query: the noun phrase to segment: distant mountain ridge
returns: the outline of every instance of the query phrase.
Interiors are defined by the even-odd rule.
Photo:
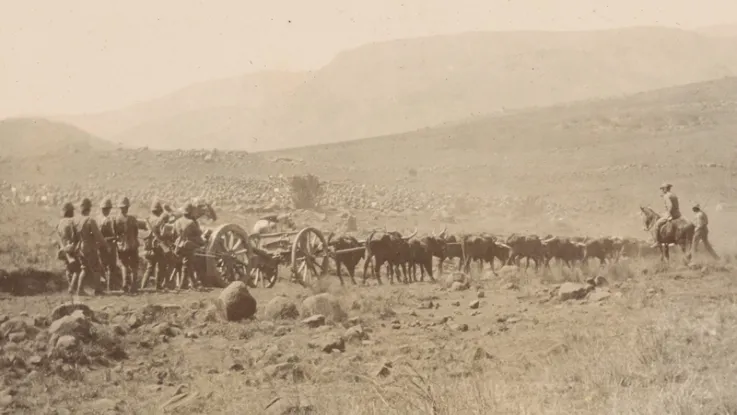
[[[619,29],[582,32],[480,32],[397,40],[365,45],[340,53],[325,67],[310,73],[263,72],[232,79],[202,83],[162,98],[113,112],[60,118],[112,141],[161,149],[214,147],[255,151],[342,141],[408,131],[499,111],[592,98],[621,95],[737,75],[737,39],[707,36],[678,29],[655,27],[635,27]]]
[[[92,151],[111,150],[117,147],[114,144],[95,136],[72,125],[40,118],[9,118],[0,121],[0,157],[30,157],[51,154],[57,154],[62,156],[66,154]]]

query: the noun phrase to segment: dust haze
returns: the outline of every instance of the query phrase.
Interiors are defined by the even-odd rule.
[[[4,2],[0,8],[0,335],[0,413],[313,413],[317,414],[618,413],[734,413],[735,356],[737,228],[737,4],[725,0],[691,1],[408,1],[142,2]]]

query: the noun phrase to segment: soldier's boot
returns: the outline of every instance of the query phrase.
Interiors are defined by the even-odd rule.
[[[77,279],[79,278],[79,273],[68,272],[68,292],[70,295],[74,293],[75,284],[77,283]]]
[[[86,279],[88,272],[87,270],[83,269],[77,276],[74,286],[74,293],[78,296],[86,295],[85,294],[83,287],[84,287],[84,282]]]
[[[94,295],[100,295],[104,294],[105,291],[104,291],[102,282],[100,276],[102,274],[96,274],[96,278],[94,278]]]
[[[122,279],[122,285],[121,290],[126,293],[129,292],[130,288],[130,268],[129,268],[126,263],[123,268]]]
[[[138,285],[139,283],[137,275],[137,270],[132,270],[131,275],[131,279],[129,289],[130,287],[130,293],[137,293],[139,288]]]
[[[158,289],[158,274],[156,271],[156,261],[152,258],[146,259],[146,268],[144,273],[142,279],[140,287],[142,289],[146,288],[151,277],[155,275],[155,288]]]

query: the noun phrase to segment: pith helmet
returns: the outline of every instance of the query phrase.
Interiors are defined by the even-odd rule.
[[[123,197],[120,202],[118,206],[120,208],[124,208],[130,207],[130,202],[128,197]]]
[[[700,210],[700,203],[699,205],[698,203],[694,205],[692,209],[695,210]]]
[[[110,198],[105,198],[101,203],[100,207],[103,209],[110,208],[114,207]]]
[[[63,204],[62,209],[61,208],[63,214],[73,213],[74,211],[74,207],[72,203],[71,202],[67,202]]]
[[[187,202],[182,209],[185,214],[190,214],[194,213],[195,208],[193,203],[189,202]]]
[[[81,202],[80,206],[82,210],[83,209],[89,209],[92,207],[92,203],[90,199],[88,198],[84,198]]]
[[[665,182],[661,184],[660,189],[665,189],[667,190],[671,188],[673,186],[670,183],[666,182]]]
[[[151,206],[151,212],[155,213],[157,212],[161,212],[164,210],[160,201],[154,201]]]

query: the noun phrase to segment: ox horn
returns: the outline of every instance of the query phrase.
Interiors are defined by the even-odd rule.
[[[413,237],[418,233],[417,228],[415,228],[414,232],[408,236],[407,237],[403,237],[402,239],[407,240],[411,239]]]
[[[447,230],[447,226],[445,226],[441,232],[437,236],[441,238],[443,238],[444,237]]]

